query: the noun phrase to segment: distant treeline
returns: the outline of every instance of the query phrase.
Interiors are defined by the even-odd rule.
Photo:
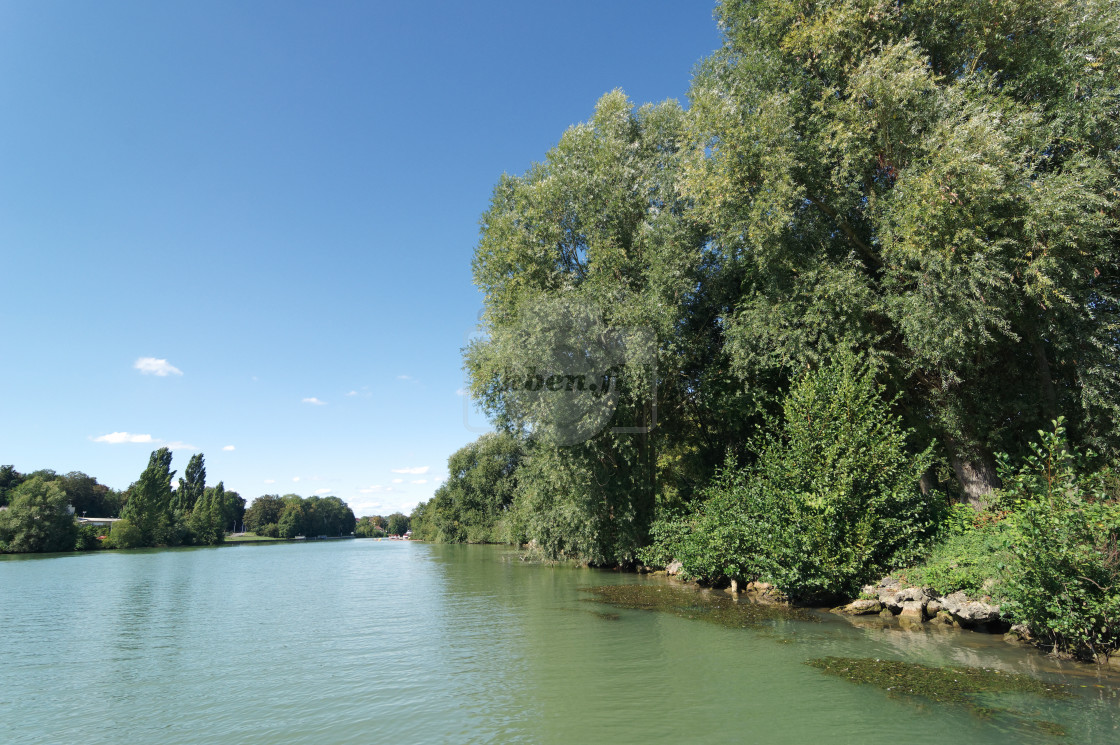
[[[193,455],[174,490],[171,452],[164,447],[151,454],[147,466],[136,482],[123,492],[106,486],[85,473],[75,472],[60,475],[50,469],[23,474],[10,465],[0,466],[0,552],[51,552],[151,546],[215,545],[223,542],[228,531],[248,530],[275,537],[351,535],[357,522],[351,509],[338,497],[261,496],[247,509],[245,500],[237,492],[226,490],[223,483],[207,486],[204,454]],[[105,526],[79,523],[79,518],[117,518],[109,532]]]

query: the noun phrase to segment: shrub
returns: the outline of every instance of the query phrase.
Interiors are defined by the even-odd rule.
[[[97,525],[89,524],[80,524],[77,530],[74,549],[78,551],[83,551],[96,550],[102,547],[99,538],[101,534],[102,527]]]
[[[932,460],[930,449],[916,456],[907,449],[908,434],[874,380],[874,371],[848,355],[800,378],[789,390],[775,434],[759,443],[757,464],[743,470],[730,458],[689,515],[660,520],[652,527],[656,544],[643,554],[651,561],[669,554],[681,561],[686,575],[703,580],[762,578],[774,583],[795,598],[810,599],[856,594],[859,585],[883,570],[912,560],[924,546],[935,524],[933,502],[920,494],[919,479]]]
[[[1037,636],[1056,651],[1085,659],[1107,659],[1120,645],[1120,504],[1105,491],[1111,474],[1104,470],[1095,472],[1088,466],[1093,454],[1081,455],[1069,449],[1062,419],[1056,420],[1052,432],[1040,431],[1040,441],[1032,446],[1032,453],[1020,468],[1012,469],[1006,457],[999,459],[1006,498],[1016,504],[1012,519],[1017,534],[1013,549],[1014,559],[1008,571],[1005,609],[1016,621],[1027,624]]]
[[[900,574],[901,579],[914,585],[929,586],[942,596],[960,590],[974,595],[981,594],[1001,595],[1001,581],[1014,557],[1012,551],[1014,533],[1011,521],[1006,519],[1004,514],[979,512],[969,505],[953,505],[942,527],[938,542],[932,547],[929,555],[923,563]]]
[[[139,528],[127,519],[121,519],[114,522],[106,543],[112,548],[125,549],[135,548],[143,545],[143,535]]]

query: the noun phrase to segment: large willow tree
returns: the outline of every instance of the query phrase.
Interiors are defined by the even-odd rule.
[[[1060,413],[1072,418],[1078,439],[1115,452],[1117,401],[1117,192],[1120,138],[1120,5],[1113,0],[844,0],[827,2],[726,0],[718,10],[726,44],[698,71],[692,91],[693,156],[683,183],[700,216],[712,225],[722,264],[741,284],[741,296],[727,333],[735,370],[747,383],[805,368],[845,347],[885,360],[910,425],[939,443],[965,495],[978,503],[997,483],[991,455],[997,451],[1021,452],[1027,438]]]
[[[723,456],[728,430],[741,426],[739,416],[711,417],[712,400],[718,400],[725,414],[745,405],[725,373],[710,385],[704,379],[722,367],[718,301],[707,276],[714,271],[704,229],[694,221],[679,188],[686,114],[674,101],[635,109],[621,92],[604,95],[589,122],[569,129],[546,157],[523,176],[504,176],[496,187],[473,264],[476,284],[485,292],[484,339],[467,350],[473,393],[500,426],[531,440],[518,474],[518,514],[527,535],[551,555],[573,556],[595,563],[629,562],[644,543],[657,500],[693,490]],[[587,372],[584,384],[598,386],[594,392],[541,389],[542,381],[551,373]],[[602,391],[604,376],[610,377],[607,395]]]

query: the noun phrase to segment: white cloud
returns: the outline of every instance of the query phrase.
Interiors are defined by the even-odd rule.
[[[195,446],[191,445],[178,441],[175,441],[166,444],[167,448],[172,451],[179,450],[196,450],[199,449]]]
[[[265,479],[264,482],[266,484],[272,484],[276,483],[276,479]]]
[[[356,390],[352,390],[348,392],[345,395],[349,397],[353,397],[358,395],[358,393]]]
[[[141,357],[134,364],[134,368],[138,370],[143,374],[150,374],[162,377],[170,375],[183,375],[182,371],[169,363],[166,359],[159,359],[151,357]]]
[[[234,445],[227,445],[222,448],[223,451],[235,451],[236,449]]]
[[[93,439],[94,442],[99,442],[112,444],[131,443],[153,443],[158,442],[149,434],[133,434],[126,432],[113,432]]]
[[[426,479],[419,479],[417,480],[413,480],[409,483],[416,484],[426,484],[428,480]]]
[[[393,480],[392,478],[392,483],[397,484],[403,483],[404,482],[404,478],[394,478]]]
[[[315,491],[316,496],[317,495],[321,495],[330,493],[333,490],[328,488],[323,488]]]
[[[469,394],[469,393],[470,392],[463,388],[460,388],[456,389],[456,395],[459,396],[465,396]]]
[[[327,403],[321,400],[316,397],[310,397],[306,398],[303,398],[302,401],[304,403],[310,404],[318,406],[324,405]]]
[[[296,476],[292,478],[293,483],[294,482],[298,482],[300,481],[300,477],[298,476]]]
[[[430,466],[422,466],[418,467],[391,469],[392,473],[415,475],[421,475],[425,474],[430,470]]]
[[[396,376],[398,380],[407,381],[411,381],[415,379],[411,376],[406,374],[401,374],[397,376]]]

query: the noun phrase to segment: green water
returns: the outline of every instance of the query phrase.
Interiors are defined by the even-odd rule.
[[[1119,681],[1070,665],[1063,668],[987,635],[854,627],[840,619],[761,617],[740,629],[672,613],[610,606],[586,588],[660,581],[627,574],[523,563],[507,549],[356,540],[328,542],[0,559],[0,743],[487,743],[896,743],[901,740],[977,743],[1120,743]],[[897,659],[932,665],[970,665],[1028,674],[1072,685],[1073,698],[1055,700],[1015,694],[990,703],[1023,715],[982,717],[968,707],[910,700],[824,674],[804,661],[825,656]],[[1034,720],[1052,722],[1067,731],[1065,738],[1051,734]]]

